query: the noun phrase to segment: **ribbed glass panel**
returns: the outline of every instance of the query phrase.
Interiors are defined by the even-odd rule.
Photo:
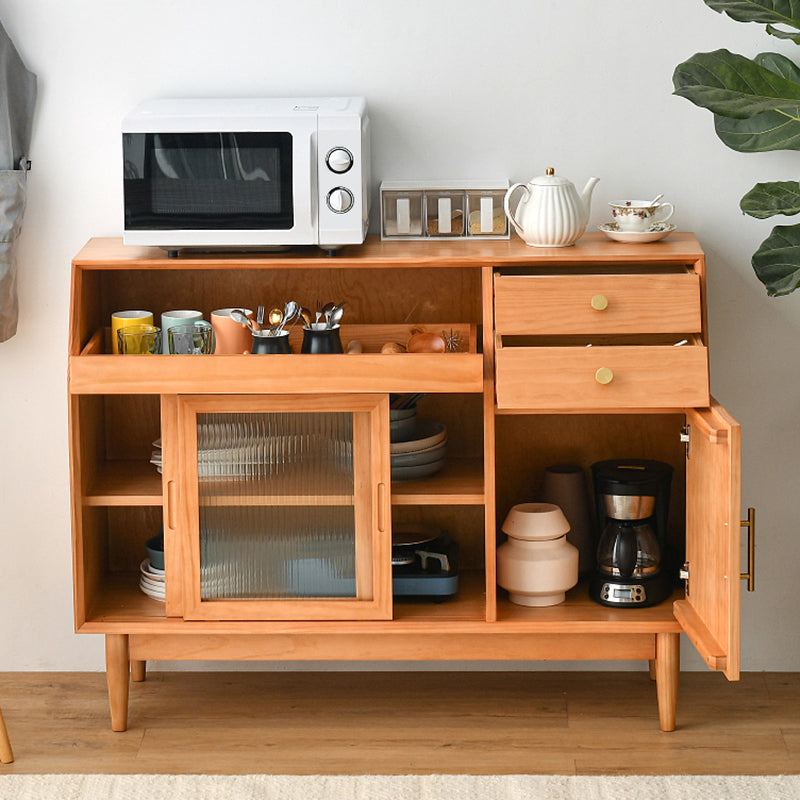
[[[355,566],[355,533],[352,414],[331,412],[301,413],[198,414],[198,467],[200,518],[201,599],[331,597],[356,597]]]

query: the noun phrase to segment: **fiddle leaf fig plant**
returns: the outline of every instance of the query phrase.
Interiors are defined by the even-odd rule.
[[[698,53],[676,67],[673,77],[675,93],[712,112],[717,136],[729,147],[740,152],[761,152],[777,150],[800,150],[800,67],[784,55],[767,52],[751,58],[720,49],[709,53]],[[776,226],[752,257],[754,271],[771,296],[786,295],[800,288],[800,224]],[[740,22],[765,23],[767,34],[800,44],[800,0],[703,0],[707,6]],[[759,220],[778,215],[792,216],[800,213],[800,184],[796,181],[760,182],[741,199],[740,208],[746,214]]]

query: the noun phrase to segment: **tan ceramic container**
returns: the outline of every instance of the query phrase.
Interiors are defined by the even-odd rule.
[[[560,508],[552,504],[542,503],[531,503],[513,507],[506,518],[502,528],[509,538],[497,549],[497,579],[500,586],[508,590],[510,599],[513,603],[526,606],[546,606],[555,605],[564,601],[566,592],[578,582],[579,551],[566,538],[569,526]]]

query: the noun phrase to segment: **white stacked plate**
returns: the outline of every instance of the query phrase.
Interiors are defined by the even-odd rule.
[[[391,479],[395,481],[414,480],[428,477],[436,473],[444,466],[447,444],[447,433],[445,424],[428,420],[419,420],[414,440],[391,443]]]
[[[165,601],[165,572],[152,566],[149,559],[144,559],[140,565],[140,589],[148,596],[156,600]]]

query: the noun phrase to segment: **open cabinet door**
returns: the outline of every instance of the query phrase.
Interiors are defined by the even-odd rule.
[[[711,408],[686,410],[689,437],[686,467],[686,556],[688,575],[685,599],[674,603],[674,615],[711,669],[722,670],[729,680],[738,680],[740,664],[740,472],[741,444],[740,427],[721,406],[712,400]]]

